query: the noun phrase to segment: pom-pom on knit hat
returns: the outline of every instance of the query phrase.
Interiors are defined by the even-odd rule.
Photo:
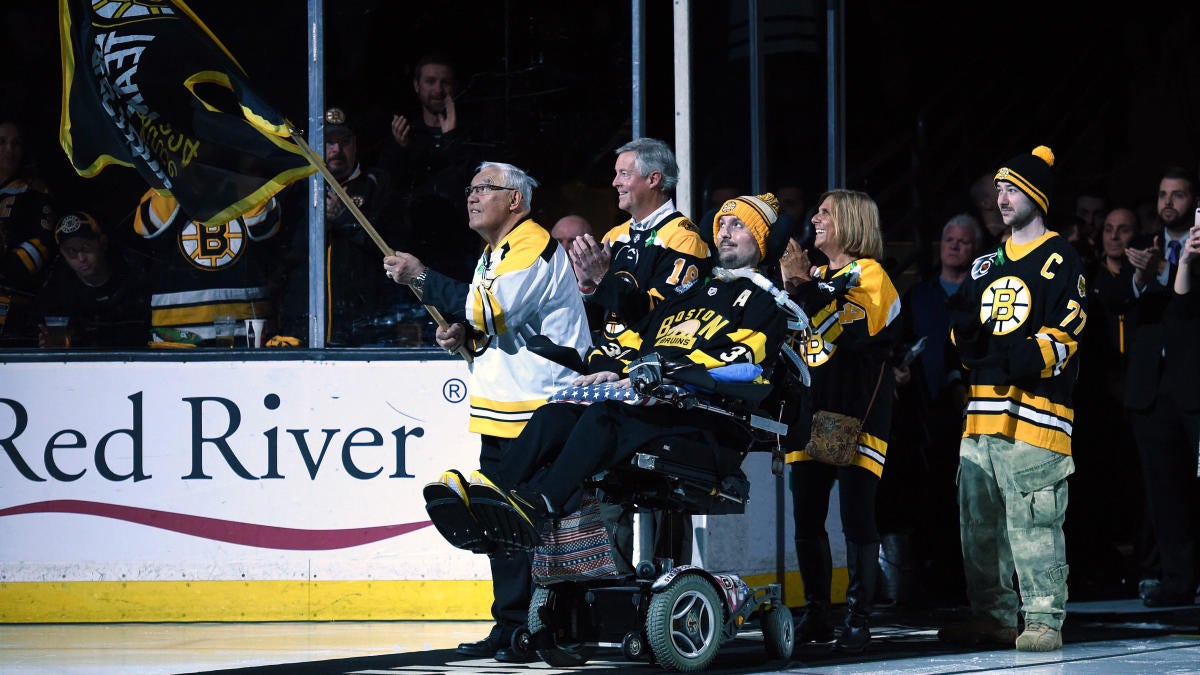
[[[994,177],[995,182],[1006,181],[1012,184],[1032,199],[1045,215],[1048,211],[1049,204],[1053,189],[1054,178],[1052,168],[1056,159],[1050,147],[1042,145],[1033,149],[1031,153],[1020,155],[1009,160],[998,170]]]

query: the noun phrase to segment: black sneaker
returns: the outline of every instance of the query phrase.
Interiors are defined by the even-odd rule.
[[[499,624],[495,624],[487,637],[479,641],[459,644],[455,652],[462,656],[477,658],[493,658],[500,649],[509,645],[510,637],[503,635],[503,630]]]
[[[486,539],[484,529],[477,521],[471,511],[467,491],[467,482],[458,471],[451,470],[443,473],[438,480],[427,484],[423,490],[427,513],[435,527],[444,538],[455,547],[478,553],[486,553],[492,545]]]
[[[512,492],[507,495],[484,475],[477,471],[472,473],[468,489],[472,512],[485,529],[488,538],[503,547],[510,549],[529,550],[541,543],[541,530],[547,519],[545,505],[540,511]],[[545,499],[537,499],[543,504]]]

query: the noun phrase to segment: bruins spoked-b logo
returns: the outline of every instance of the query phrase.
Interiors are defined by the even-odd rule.
[[[986,287],[981,295],[980,321],[986,323],[991,319],[993,334],[1000,335],[1008,334],[1020,327],[1029,316],[1031,303],[1030,292],[1024,281],[1014,276],[1007,276],[996,280]]]
[[[244,250],[247,234],[245,227],[240,219],[236,219],[217,225],[207,226],[189,220],[180,231],[179,238],[180,250],[193,266],[206,271],[216,271],[235,263]]]

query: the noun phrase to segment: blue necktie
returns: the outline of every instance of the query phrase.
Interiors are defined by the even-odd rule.
[[[1168,248],[1167,261],[1173,266],[1177,266],[1178,264],[1182,243],[1176,239],[1168,243]]]

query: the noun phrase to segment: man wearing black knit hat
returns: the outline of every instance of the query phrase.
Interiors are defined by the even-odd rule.
[[[1072,394],[1078,371],[1078,338],[1086,321],[1086,291],[1082,264],[1069,242],[1046,227],[1045,218],[1053,188],[1053,154],[1047,146],[1040,146],[1010,160],[995,173],[998,208],[1013,236],[997,250],[974,260],[970,276],[949,300],[951,335],[969,372],[969,399],[960,451],[958,495],[964,568],[972,616],[968,621],[945,626],[938,635],[947,642],[1013,644],[1020,651],[1050,651],[1061,649],[1067,590],[1064,527],[1068,477],[1075,471],[1071,454]],[[1017,636],[1018,611],[1024,616],[1024,632]],[[1014,570],[1020,586],[1020,596],[1012,585]]]

